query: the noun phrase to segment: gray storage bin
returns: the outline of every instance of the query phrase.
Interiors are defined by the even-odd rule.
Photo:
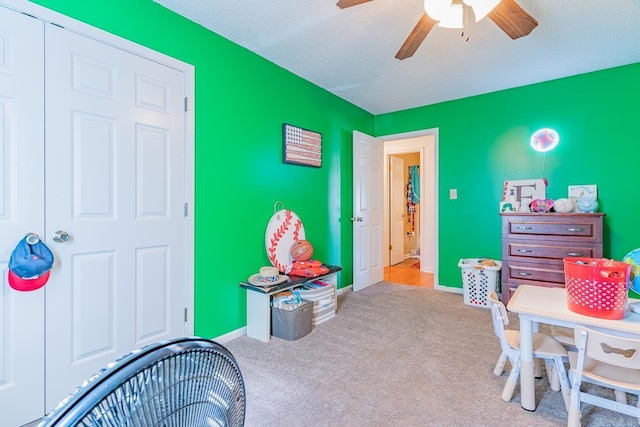
[[[271,324],[272,335],[279,338],[287,340],[296,340],[305,336],[312,331],[313,301],[303,301],[295,310],[286,310],[274,307],[271,308]]]

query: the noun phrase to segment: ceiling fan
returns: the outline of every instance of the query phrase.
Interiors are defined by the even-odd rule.
[[[513,40],[528,35],[538,25],[537,21],[530,15],[514,0],[488,0],[489,3],[497,4],[486,15]],[[479,14],[474,6],[479,3],[486,3],[478,0],[464,0],[464,5],[462,0],[426,0],[425,5],[425,11],[395,56],[399,61],[413,56],[432,28],[437,24],[443,25],[443,18],[435,19],[427,13],[428,7],[434,4],[439,7],[443,6],[459,9],[461,14],[465,5],[473,8],[477,20],[481,19],[484,15],[478,18]],[[342,9],[368,2],[373,0],[339,0],[336,5]],[[433,16],[441,16],[436,13],[431,12]]]

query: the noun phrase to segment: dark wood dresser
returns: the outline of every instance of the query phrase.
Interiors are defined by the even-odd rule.
[[[502,301],[506,305],[518,286],[522,284],[550,287],[565,287],[563,258],[568,257],[602,258],[603,240],[602,235],[604,214],[600,213],[502,213],[502,220]]]

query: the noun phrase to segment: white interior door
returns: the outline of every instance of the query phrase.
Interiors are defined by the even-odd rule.
[[[404,180],[404,160],[395,156],[389,156],[390,191],[390,195],[389,199],[390,203],[390,265],[394,265],[400,263],[404,260],[404,209],[405,203]]]
[[[353,203],[353,254],[354,276],[353,290],[357,291],[378,282],[382,281],[384,276],[383,261],[383,141],[354,130],[353,137],[353,184],[354,188]]]
[[[43,23],[37,19],[0,7],[0,269],[2,273],[2,286],[0,290],[0,425],[16,426],[41,417],[44,409],[44,288],[29,292],[20,292],[13,289],[7,284],[7,267],[10,254],[19,240],[28,232],[34,232],[42,236],[44,232],[44,220],[42,214],[44,207],[44,134],[43,130],[44,112],[44,88]]]
[[[46,240],[60,261],[54,268],[46,292],[46,405],[50,410],[87,378],[126,352],[149,343],[185,335],[185,148],[184,75],[180,71],[53,25],[47,25],[46,32],[46,91]],[[57,231],[67,232],[71,239],[62,243],[52,240]]]

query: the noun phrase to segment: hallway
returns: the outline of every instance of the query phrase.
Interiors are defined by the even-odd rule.
[[[384,268],[384,280],[389,282],[433,289],[434,286],[433,273],[421,272],[419,268],[419,259],[413,258],[408,258],[402,262],[393,266],[388,266]]]

